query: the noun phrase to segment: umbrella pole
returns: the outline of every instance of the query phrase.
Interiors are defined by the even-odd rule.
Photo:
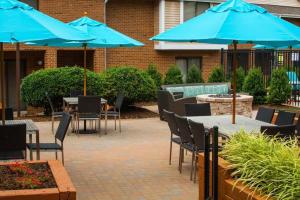
[[[87,88],[86,89],[87,85],[87,73],[86,75],[87,68],[86,70],[87,66],[86,67],[87,63],[87,51],[86,53],[87,49],[87,46],[88,45],[84,44],[84,96],[86,96],[86,92]]]
[[[232,105],[233,103],[232,108],[232,124],[235,124],[236,122],[236,75],[237,63],[238,65],[237,60],[237,41],[234,41],[233,44],[234,47],[233,52],[233,100]]]
[[[0,44],[0,65],[1,77],[0,75],[1,81],[1,96],[2,112],[2,123],[4,126],[5,122],[5,76],[4,72],[5,74],[4,63],[4,49],[2,41]]]
[[[20,117],[20,44],[18,43],[16,43],[16,102],[17,116]]]

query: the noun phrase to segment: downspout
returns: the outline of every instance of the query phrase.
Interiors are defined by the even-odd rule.
[[[104,69],[106,72],[107,66],[107,48],[104,48]],[[106,10],[106,6],[108,2],[108,0],[104,0],[104,17],[103,15],[104,19],[104,24],[106,24],[107,20]]]

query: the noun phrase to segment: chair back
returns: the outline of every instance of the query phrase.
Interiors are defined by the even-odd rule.
[[[171,93],[168,91],[164,90],[161,90],[157,91],[157,100],[158,108],[160,116],[160,119],[163,120],[164,120],[163,115],[164,115],[163,112],[164,108],[166,110],[170,110],[170,106],[171,104],[174,100]]]
[[[70,97],[77,97],[83,95],[83,92],[80,90],[71,90],[70,93]]]
[[[210,116],[211,114],[211,110],[210,103],[205,103],[193,104],[187,103],[189,104],[185,104],[185,112],[186,116]]]
[[[283,138],[295,137],[295,133],[296,125],[283,125],[281,126],[262,126],[261,128],[261,132],[269,136],[275,137],[273,136],[275,136]]]
[[[270,123],[271,123],[274,115],[275,109],[263,107],[259,107],[257,114],[255,119],[263,122]]]
[[[68,130],[71,119],[72,118],[70,114],[66,112],[63,112],[62,117],[61,119],[55,135],[55,138],[61,141],[62,142],[63,142],[66,134]]]
[[[175,114],[172,112],[170,112],[164,109],[163,111],[164,113],[164,118],[167,122],[171,133],[175,135],[179,136],[179,132],[176,124]]]
[[[124,100],[125,96],[123,92],[118,92],[116,99],[115,106],[116,110],[120,111]]]
[[[279,126],[286,125],[292,125],[294,123],[294,119],[296,114],[291,112],[281,111],[279,111],[277,118],[275,122],[275,124]]]
[[[49,92],[45,92],[45,94],[47,98],[49,104],[52,112],[53,114],[55,112],[53,104],[51,99],[48,93]]]
[[[14,120],[13,109],[11,108],[5,108],[5,119],[8,120]],[[1,112],[2,114],[2,109],[0,109],[0,120],[2,120],[2,115]]]
[[[192,138],[190,129],[189,125],[188,120],[186,117],[182,117],[175,114],[175,118],[177,126],[179,130],[179,135],[182,143],[192,143],[192,144],[194,143]]]
[[[190,129],[193,136],[194,142],[197,149],[198,150],[204,150],[205,148],[205,142],[204,144],[205,138],[205,129],[203,123],[198,123],[191,120],[189,120]]]
[[[15,125],[0,125],[0,150],[1,154],[6,152],[13,151],[25,151],[26,149],[26,124],[17,124]]]
[[[78,113],[85,114],[100,114],[101,110],[101,98],[98,96],[79,96],[78,99]]]

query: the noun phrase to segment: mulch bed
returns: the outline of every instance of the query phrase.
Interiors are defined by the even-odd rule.
[[[160,116],[158,114],[147,109],[136,106],[130,106],[125,109],[121,111],[121,118],[124,119],[133,119],[148,118],[152,118]],[[51,120],[51,116],[41,115],[27,115],[19,118],[17,119],[27,119],[29,118],[36,122],[52,121]],[[60,120],[56,118],[55,120]]]
[[[33,189],[54,188],[56,187],[56,183],[51,171],[47,163],[24,163],[20,164],[19,162],[14,164],[6,165],[0,165],[0,191],[7,190],[12,190]]]

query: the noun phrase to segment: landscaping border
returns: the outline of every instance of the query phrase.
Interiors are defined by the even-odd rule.
[[[0,191],[0,200],[42,200],[40,199],[47,200],[76,200],[76,190],[67,172],[64,167],[59,161],[55,160],[52,160],[48,161],[40,161],[26,162],[29,163],[43,163],[47,162],[50,168],[57,185],[57,187],[55,188],[36,189],[18,190],[12,190]],[[0,165],[8,165],[13,163],[0,163]],[[21,164],[25,162],[26,161],[22,161]]]

